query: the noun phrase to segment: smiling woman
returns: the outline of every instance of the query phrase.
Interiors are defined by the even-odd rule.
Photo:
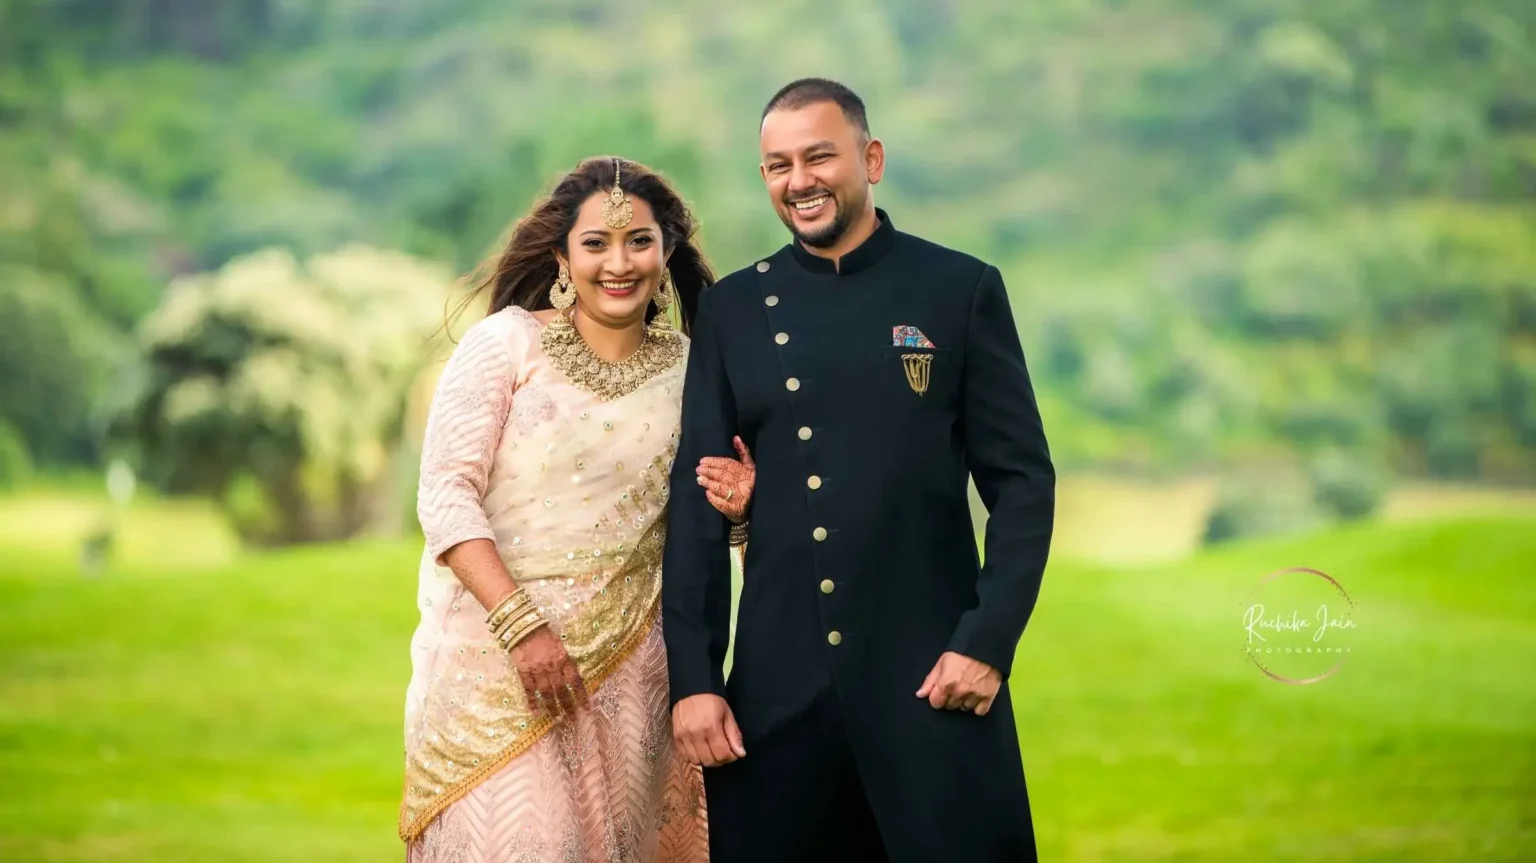
[[[488,311],[493,314],[514,305],[532,312],[555,309],[550,287],[560,279],[563,267],[578,296],[575,326],[585,335],[592,324],[614,329],[634,320],[637,312],[649,324],[659,312],[648,304],[668,274],[680,308],[683,333],[688,332],[702,290],[716,279],[694,240],[698,226],[684,201],[663,178],[640,164],[610,157],[585,160],[557,184],[553,191],[516,225],[512,239],[480,288],[492,293]],[[615,190],[626,204],[613,206]]]
[[[490,290],[490,315],[470,328],[441,375],[424,435],[418,510],[426,541],[419,566],[417,602],[420,618],[412,644],[413,672],[406,698],[406,778],[399,830],[412,862],[533,860],[704,860],[707,854],[701,771],[674,756],[667,698],[667,662],[659,626],[660,569],[690,327],[701,293],[715,278],[693,240],[695,224],[684,202],[658,175],[621,159],[592,159],[573,170],[522,220],[481,288]],[[674,305],[680,309],[680,332],[666,315]]]
[[[588,321],[588,326],[600,325],[615,330],[633,330],[632,325],[644,318],[649,301],[658,297],[661,313],[669,303],[670,275],[664,270],[669,251],[664,248],[662,229],[651,206],[643,199],[615,204],[615,196],[621,192],[617,177],[613,191],[606,197],[591,197],[580,206],[571,234],[576,242],[567,244],[570,253],[554,252],[582,303],[573,316]]]

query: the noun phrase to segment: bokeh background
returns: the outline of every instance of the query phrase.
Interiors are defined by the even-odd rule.
[[[9,861],[370,861],[400,859],[394,829],[416,561],[414,486],[419,429],[465,274],[489,254],[538,193],[583,156],[616,152],[660,168],[694,202],[716,268],[732,271],[787,241],[756,176],[758,111],[777,86],[807,73],[838,77],[863,94],[891,164],[876,197],[902,228],[996,262],[1008,283],[1061,478],[1054,558],[1012,681],[1042,858],[1049,861],[1530,860],[1536,849],[1536,4],[1515,0],[1035,0],[790,0],[769,4],[576,0],[0,0],[0,858]],[[1242,601],[1268,572],[1294,565],[1329,571],[1355,600],[1354,650],[1339,673],[1310,687],[1277,684],[1243,656]]]

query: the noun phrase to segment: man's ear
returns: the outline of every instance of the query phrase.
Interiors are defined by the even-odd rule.
[[[885,167],[885,154],[883,144],[879,139],[871,139],[864,149],[864,157],[868,181],[872,184],[877,184],[882,180]]]

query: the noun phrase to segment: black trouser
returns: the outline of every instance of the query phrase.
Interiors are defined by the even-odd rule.
[[[828,690],[795,722],[768,735],[746,740],[747,757],[724,767],[705,769],[711,863],[818,863],[823,860],[844,863],[888,863],[888,857],[847,741],[847,732],[836,703],[836,693]]]

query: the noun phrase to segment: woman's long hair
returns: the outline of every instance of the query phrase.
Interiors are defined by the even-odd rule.
[[[664,252],[671,252],[666,265],[670,269],[684,333],[689,333],[702,291],[717,279],[695,240],[698,226],[688,206],[663,177],[641,164],[620,158],[598,157],[585,160],[569,173],[516,224],[507,247],[495,257],[488,276],[478,279],[470,299],[487,289],[490,294],[488,315],[515,305],[531,312],[553,308],[548,294],[558,275],[558,264],[553,252],[558,248],[569,261],[568,237],[581,206],[594,194],[606,194],[612,187],[617,166],[623,191],[650,204],[661,230]],[[649,324],[657,312],[654,304],[647,304],[646,320]]]

